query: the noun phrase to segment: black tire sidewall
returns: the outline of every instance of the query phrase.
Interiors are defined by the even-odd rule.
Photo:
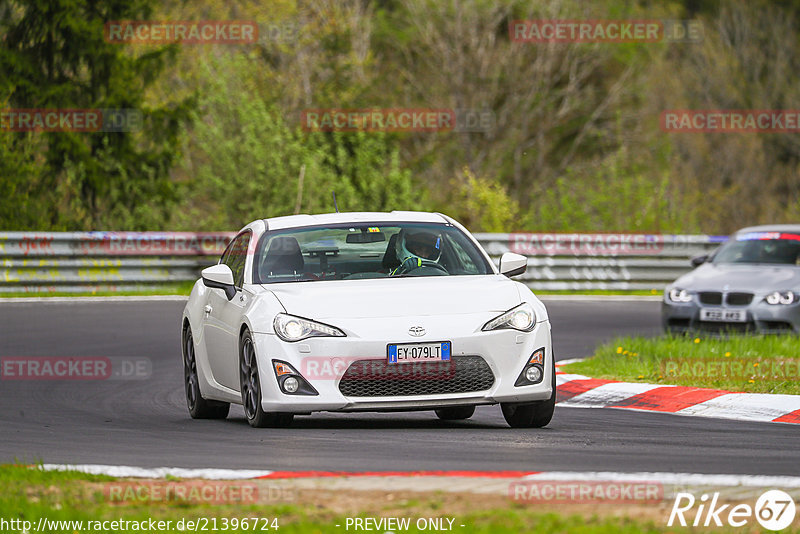
[[[191,342],[194,343],[193,334],[189,325],[186,325],[183,330],[182,339],[182,351],[184,371],[184,392],[186,396],[187,405],[190,415],[193,419],[223,419],[227,417],[230,407],[230,403],[218,401],[210,401],[203,398],[200,388],[199,374],[197,372],[197,358],[196,349],[194,352],[195,377],[194,384],[195,403],[193,407],[189,405],[189,401],[186,380],[186,375],[192,372],[188,367],[187,362],[188,356],[186,352],[189,340],[189,336],[191,336]]]
[[[253,364],[256,368],[256,379],[258,383],[256,406],[256,410],[251,418],[246,407],[247,400],[244,395],[245,387],[244,389],[243,378],[241,372],[239,373],[240,379],[240,394],[242,397],[242,403],[246,417],[251,426],[258,427],[264,426],[263,422],[264,414],[261,404],[262,398],[261,392],[262,388],[260,378],[260,370],[257,363],[257,357],[255,353],[255,348],[252,337],[249,330],[245,330],[240,338],[239,349],[239,361],[240,369],[244,362],[244,348],[247,341],[253,344],[253,356],[254,360]]]

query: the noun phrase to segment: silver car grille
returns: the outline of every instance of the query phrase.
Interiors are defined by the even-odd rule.
[[[722,305],[722,292],[712,292],[708,291],[706,292],[698,292],[699,299],[702,304],[713,305]]]
[[[701,303],[707,305],[722,305],[723,301],[728,305],[733,306],[746,306],[750,304],[754,296],[752,293],[740,292],[732,292],[724,294],[722,292],[710,291],[698,292],[698,296]]]
[[[751,293],[735,292],[731,292],[726,295],[726,304],[733,306],[746,306],[750,304],[752,300],[754,295]]]

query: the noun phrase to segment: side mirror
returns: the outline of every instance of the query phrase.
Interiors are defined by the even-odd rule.
[[[234,286],[234,281],[233,274],[229,266],[224,264],[218,264],[202,270],[201,274],[203,282],[206,287],[219,289],[223,289],[228,300],[232,300],[236,294],[236,290]]]
[[[519,275],[525,273],[527,269],[527,265],[528,261],[527,257],[518,254],[507,252],[501,256],[499,266],[500,274],[510,277]]]
[[[697,267],[708,261],[708,255],[701,255],[699,256],[692,257],[690,261],[692,266],[692,267],[696,268]]]

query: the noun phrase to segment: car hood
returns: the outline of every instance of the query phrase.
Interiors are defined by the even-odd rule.
[[[710,263],[702,265],[693,271],[679,278],[673,285],[682,289],[718,291],[737,291],[760,292],[779,290],[788,290],[800,288],[800,267],[788,265],[770,265],[716,264]]]
[[[486,276],[469,276],[427,277],[362,280],[302,282],[262,285],[275,295],[288,313],[312,319],[363,318],[465,314],[485,312],[503,312],[519,304],[521,300],[516,284],[504,276],[490,275]]]

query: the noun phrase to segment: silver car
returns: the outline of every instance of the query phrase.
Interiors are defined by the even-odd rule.
[[[733,234],[728,241],[708,256],[700,256],[692,259],[694,270],[679,278],[665,289],[662,311],[662,321],[665,331],[679,333],[692,331],[774,333],[800,333],[800,225],[771,225],[745,228]]]

